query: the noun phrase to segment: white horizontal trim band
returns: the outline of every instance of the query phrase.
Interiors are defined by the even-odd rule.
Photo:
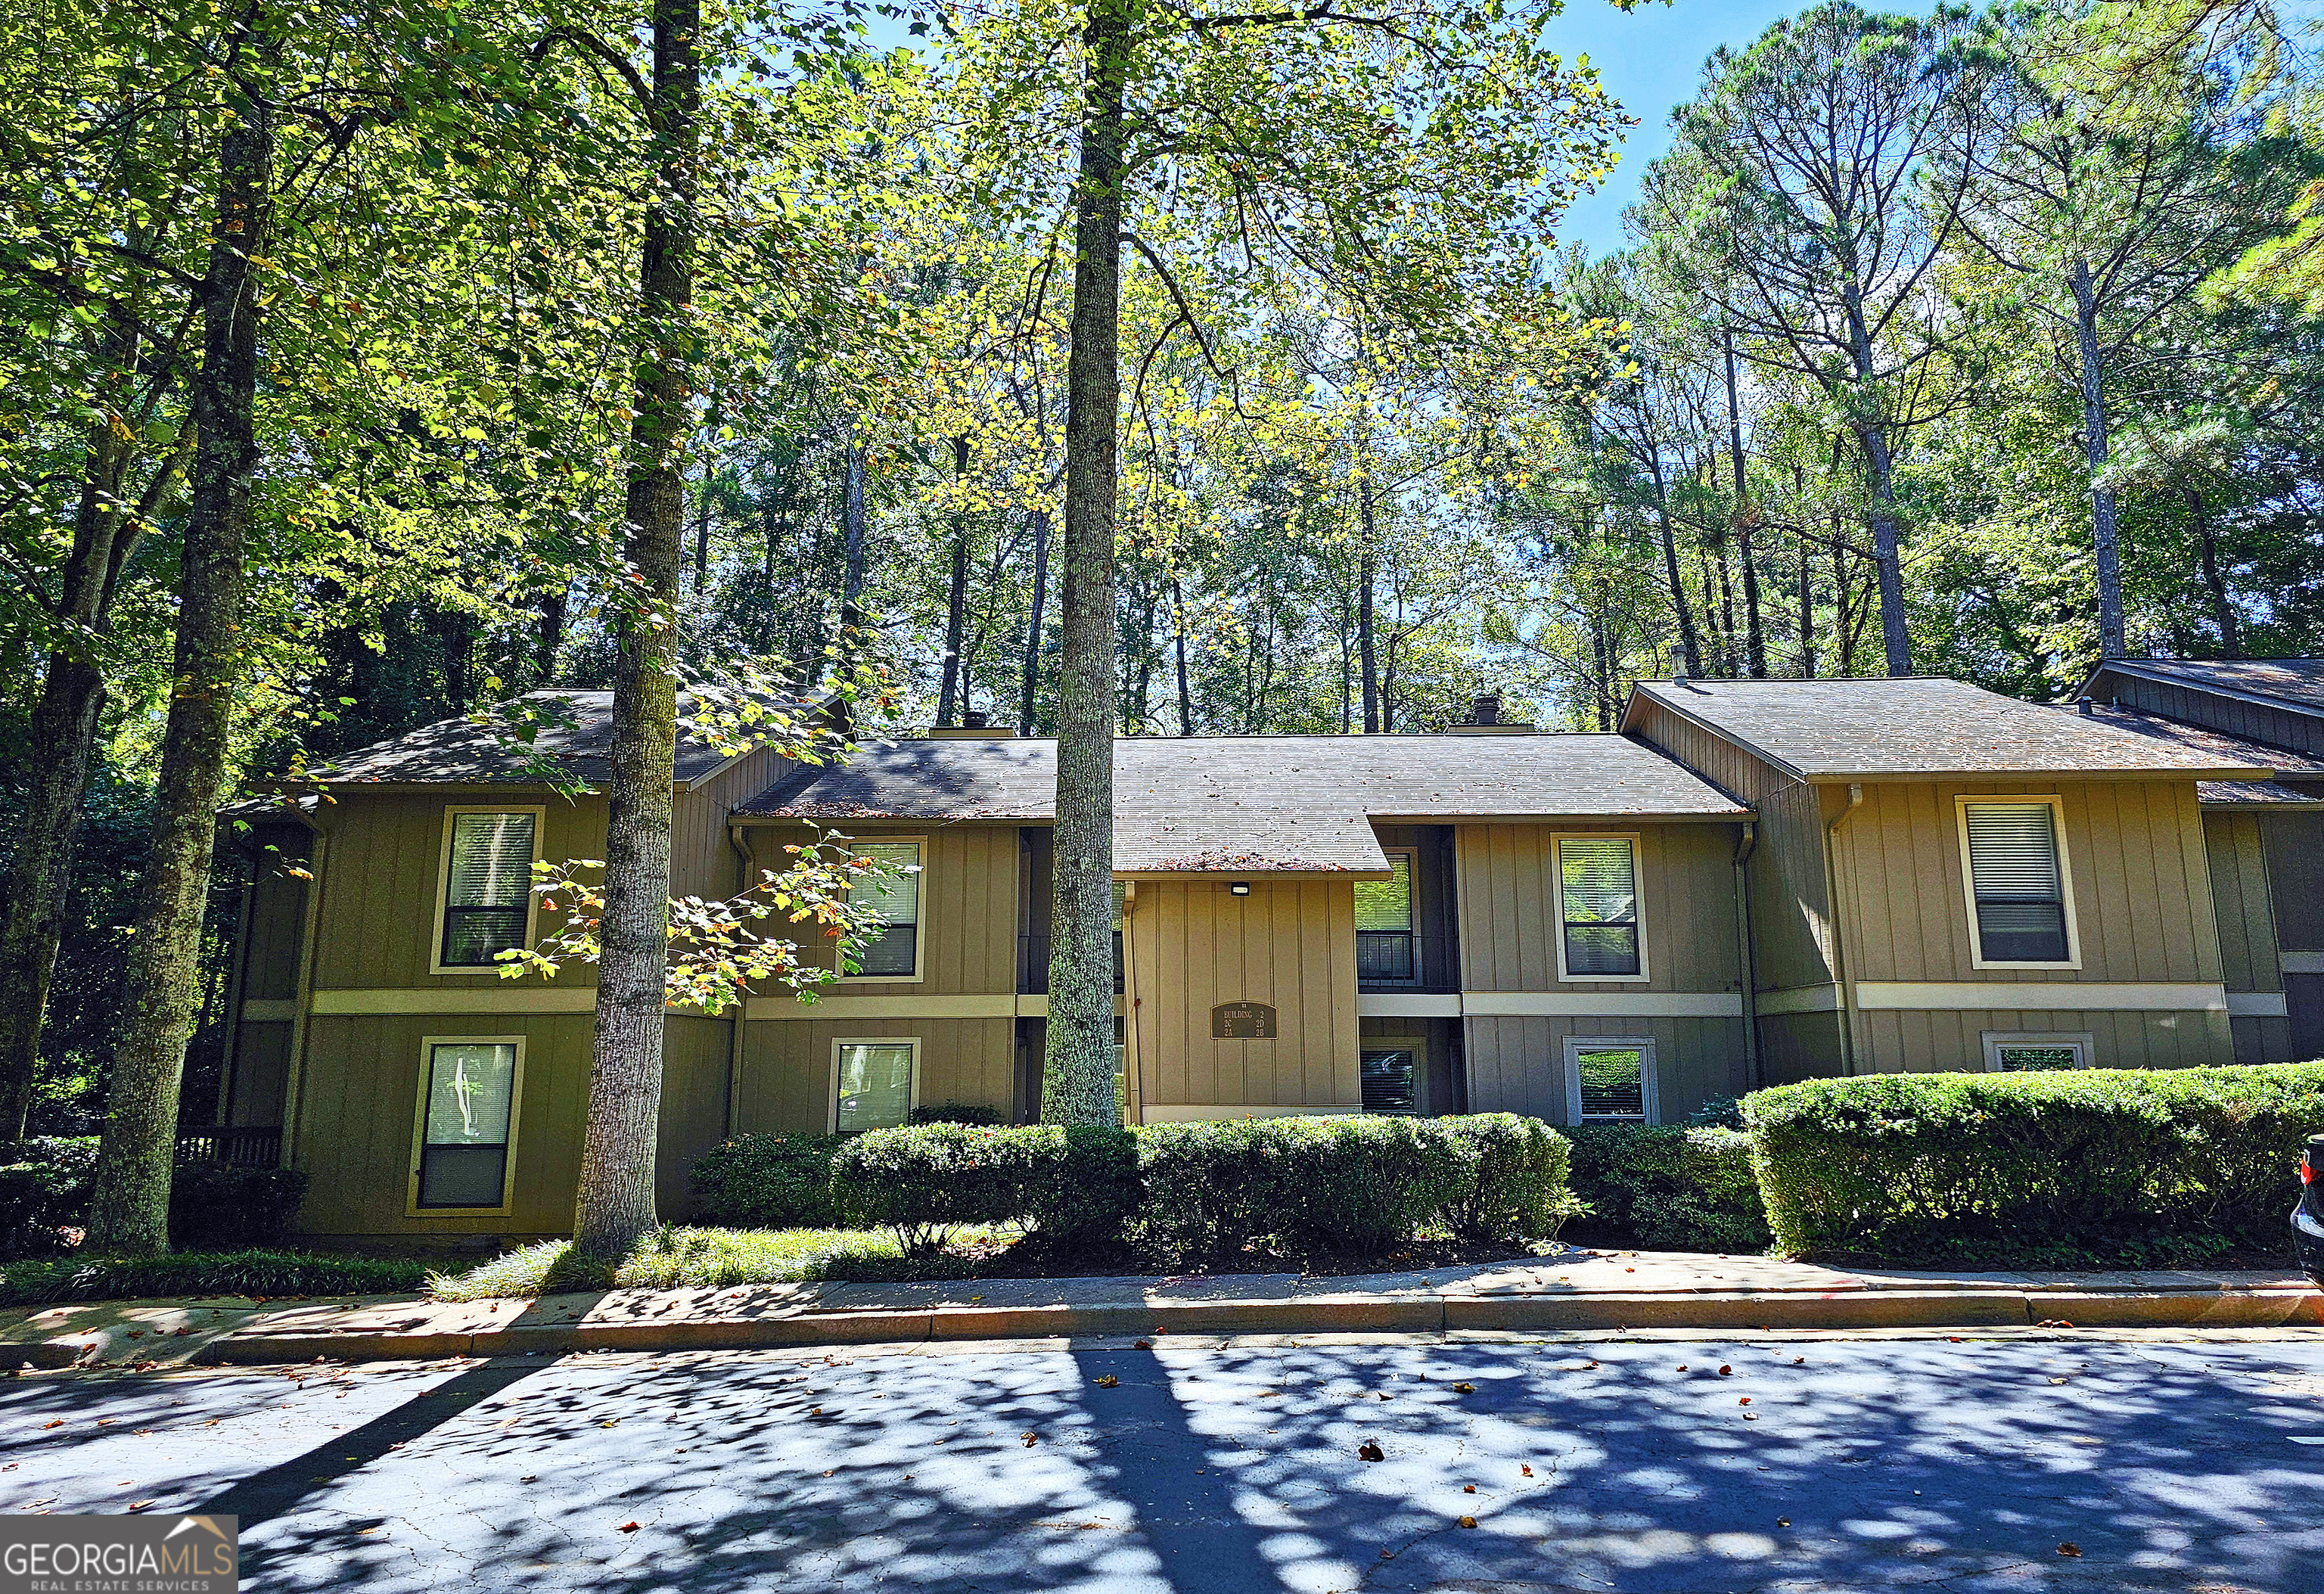
[[[2280,971],[2288,974],[2324,974],[2324,952],[2313,951],[2287,951],[2280,954]]]
[[[1471,1017],[1666,1017],[1740,1018],[1744,1011],[1740,993],[1697,991],[1663,992],[1618,991],[1562,992],[1465,991],[1461,998],[1463,1013]]]
[[[945,1019],[1012,1018],[1018,1014],[1019,998],[1010,992],[952,995],[822,995],[810,1003],[785,996],[748,998],[744,1015],[750,1020],[878,1018]]]
[[[2286,994],[2280,992],[2247,992],[2229,993],[2227,999],[2228,1011],[2233,1018],[2279,1018],[2289,1017]]]
[[[1359,1017],[1363,1018],[1457,1018],[1462,1011],[1462,998],[1457,993],[1359,993],[1357,1000]]]
[[[401,1015],[575,1014],[594,1012],[597,992],[591,987],[561,988],[496,982],[489,986],[420,989],[322,989],[312,992],[310,1011],[317,1016],[387,1016]]]
[[[1928,983],[1866,981],[1856,984],[1856,1005],[1862,1010],[2090,1012],[2095,1011],[2227,1011],[2227,1001],[2223,987],[2216,983],[2000,982],[1962,981]]]
[[[296,1020],[300,1011],[300,1002],[293,999],[246,1000],[243,1003],[240,1017],[242,1022],[288,1022]]]
[[[1801,987],[1775,989],[1757,993],[1754,1000],[1754,1011],[1760,1016],[1776,1016],[1802,1013],[1834,1012],[1839,1007],[1838,987],[1831,983]]]

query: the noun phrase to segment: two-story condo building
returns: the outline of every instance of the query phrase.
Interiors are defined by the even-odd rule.
[[[2192,723],[2126,724],[2126,710],[2029,705],[1947,679],[1649,683],[1636,689],[1618,734],[1540,733],[1481,712],[1450,735],[1124,738],[1115,771],[1121,1100],[1132,1122],[1293,1113],[1522,1111],[1560,1122],[1669,1120],[1764,1083],[1874,1070],[2180,1065],[2290,1054],[2281,880],[2238,852],[2251,805],[2283,817],[2324,760]],[[588,969],[510,981],[493,958],[542,928],[526,888],[532,861],[601,855],[604,799],[540,783],[541,758],[585,789],[603,779],[608,695],[562,693],[572,719],[522,756],[464,720],[426,728],[346,758],[320,802],[273,813],[248,833],[270,861],[255,871],[235,977],[233,1054],[218,1111],[247,1148],[310,1172],[306,1231],[410,1244],[567,1229],[586,1104],[593,993]],[[730,896],[824,827],[896,865],[864,966],[812,1001],[761,991],[724,1014],[670,1013],[661,1152],[664,1208],[683,1211],[687,1165],[732,1133],[871,1129],[947,1102],[1038,1113],[1055,743],[992,731],[949,729],[862,748],[838,768],[682,747],[676,778],[675,891]]]

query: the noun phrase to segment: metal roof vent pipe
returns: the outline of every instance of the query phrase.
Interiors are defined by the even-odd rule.
[[[986,711],[965,707],[962,712],[960,725],[932,725],[926,733],[930,739],[1010,739],[1016,736],[1015,727],[992,725]]]
[[[2078,699],[2077,706],[2080,714],[2085,717],[2094,717],[2094,705],[2092,697],[2085,694]]]

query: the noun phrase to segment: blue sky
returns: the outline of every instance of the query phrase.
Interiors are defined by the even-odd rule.
[[[1606,91],[1642,121],[1624,144],[1620,162],[1605,186],[1575,204],[1560,233],[1561,242],[1582,242],[1594,257],[1625,246],[1620,212],[1637,198],[1646,166],[1668,144],[1666,121],[1672,108],[1693,97],[1703,60],[1719,44],[1746,45],[1776,20],[1803,7],[1810,0],[1676,0],[1667,5],[1650,0],[1627,14],[1605,0],[1566,0],[1566,12],[1548,27],[1554,47],[1570,60],[1585,55],[1597,67]]]

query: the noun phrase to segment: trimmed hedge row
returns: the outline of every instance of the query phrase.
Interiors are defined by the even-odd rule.
[[[1763,1252],[1770,1241],[1770,1230],[1753,1163],[1751,1136],[1735,1129],[1610,1125],[1577,1127],[1563,1131],[1572,1142],[1572,1189],[1590,1209],[1586,1231],[1594,1238],[1600,1231],[1645,1248],[1741,1253]]]
[[[189,1160],[176,1164],[171,1186],[170,1230],[172,1246],[212,1250],[262,1249],[277,1246],[286,1238],[309,1181],[304,1172]],[[51,1256],[66,1248],[66,1229],[82,1224],[94,1180],[98,1142],[96,1137],[50,1137],[0,1146],[0,1258]]]
[[[2170,1070],[2082,1070],[2012,1074],[1870,1075],[1805,1082],[1756,1092],[1743,1105],[1776,1248],[1788,1253],[1914,1260],[2066,1265],[2095,1258],[2138,1262],[2205,1258],[2244,1248],[2282,1252],[2293,1188],[2291,1172],[2307,1135],[2324,1131],[2324,1063]]]
[[[957,1225],[1021,1221],[1044,1241],[1064,1247],[1132,1240],[1160,1254],[1189,1258],[1221,1256],[1270,1240],[1302,1249],[1371,1252],[1434,1224],[1466,1239],[1552,1235],[1571,1211],[1566,1141],[1540,1121],[1494,1113],[1458,1119],[1290,1118],[1149,1126],[1135,1129],[929,1123],[854,1136],[752,1136],[725,1144],[696,1162],[692,1181],[708,1222],[767,1227],[863,1221],[894,1229],[909,1254],[932,1252]]]

